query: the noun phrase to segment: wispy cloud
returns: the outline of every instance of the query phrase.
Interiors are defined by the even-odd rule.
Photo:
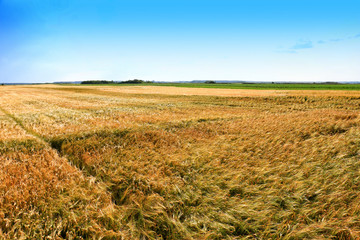
[[[296,43],[296,44],[291,47],[280,47],[278,51],[276,52],[280,53],[295,54],[302,50],[307,49],[313,48],[314,46],[312,41],[307,41],[301,40]]]
[[[359,34],[351,36],[348,37],[348,39],[360,38],[360,32]]]
[[[313,43],[310,41],[301,41],[303,42],[299,42],[295,44],[295,45],[290,48],[290,49],[295,50],[306,49],[313,48]]]
[[[360,33],[346,38],[336,38],[325,40],[319,40],[314,42],[309,40],[306,41],[302,40],[298,41],[296,44],[291,47],[278,51],[276,52],[283,53],[298,53],[298,51],[302,51],[301,50],[314,48],[316,45],[316,44],[320,45],[321,44],[326,44],[338,42],[347,41],[345,40],[360,38]]]

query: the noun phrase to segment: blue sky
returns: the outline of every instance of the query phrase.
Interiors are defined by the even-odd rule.
[[[0,0],[0,82],[33,82],[78,81],[92,79],[125,80],[137,78],[146,80],[169,81],[184,81],[197,79],[271,81],[360,81],[360,1],[354,0],[184,0]]]

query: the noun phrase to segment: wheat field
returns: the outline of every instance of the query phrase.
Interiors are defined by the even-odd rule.
[[[205,89],[146,86],[142,87],[41,85],[0,86],[0,239],[360,239],[360,117],[360,91],[346,91]]]

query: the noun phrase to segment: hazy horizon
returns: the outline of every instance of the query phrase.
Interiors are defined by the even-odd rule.
[[[360,2],[353,0],[334,1],[286,0],[175,0],[171,1],[159,0],[95,0],[91,1],[77,0],[0,0],[0,83],[32,83],[70,81],[79,81],[91,79],[126,80],[135,78],[139,79],[161,81],[191,81],[196,79],[213,80],[277,81],[313,82],[330,81],[336,82],[351,81],[360,81],[360,18],[358,12]]]

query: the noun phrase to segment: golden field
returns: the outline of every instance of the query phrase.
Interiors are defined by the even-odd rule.
[[[205,89],[145,86],[117,86],[26,85],[22,86],[0,86],[0,239],[360,239],[360,91],[329,91]]]

